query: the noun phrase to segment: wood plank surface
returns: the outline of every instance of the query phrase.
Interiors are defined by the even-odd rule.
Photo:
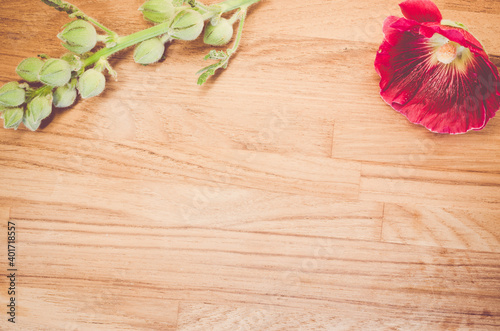
[[[382,37],[381,24],[387,15],[401,15],[397,1],[264,0],[250,9],[241,47],[228,68],[199,88],[194,73],[207,63],[201,58],[211,49],[200,42],[174,42],[167,49],[165,62],[145,67],[133,63],[131,49],[111,58],[119,80],[108,79],[106,90],[101,96],[80,102],[70,109],[56,110],[39,132],[0,130],[0,300],[3,308],[9,301],[8,220],[16,224],[16,325],[10,324],[5,310],[0,317],[0,330],[498,330],[500,325],[500,119],[494,117],[483,131],[456,136],[437,135],[409,122],[381,100],[373,61]],[[14,70],[21,59],[41,53],[60,57],[64,52],[56,35],[69,18],[36,0],[0,2],[0,85],[17,78]],[[500,65],[500,2],[487,0],[436,0],[445,17],[466,24],[486,48],[495,64]],[[83,10],[125,36],[148,26],[137,10],[143,0],[72,0]]]

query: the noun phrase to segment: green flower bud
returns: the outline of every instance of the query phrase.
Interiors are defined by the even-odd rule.
[[[19,64],[16,70],[17,74],[23,79],[29,82],[37,82],[39,73],[44,63],[41,59],[35,57],[31,57],[24,60]]]
[[[23,112],[24,114],[23,108],[15,107],[17,108],[6,108],[3,113],[4,123],[4,128],[9,129],[17,129],[22,121],[23,117]]]
[[[170,27],[171,27],[170,35],[175,38],[188,41],[195,40],[201,33],[203,29],[204,23],[204,19],[200,13],[191,9],[186,9],[177,14],[172,23]]]
[[[72,53],[67,53],[60,58],[65,61],[69,64],[72,71],[77,71],[81,69],[83,65],[82,61],[80,57]]]
[[[171,0],[149,0],[142,5],[139,9],[143,14],[144,18],[154,23],[161,23],[170,21],[173,18],[175,10]]]
[[[62,86],[68,83],[71,77],[71,69],[70,65],[66,61],[59,59],[50,59],[46,61],[39,74],[39,78],[41,82],[47,85],[54,86]]]
[[[64,26],[65,29],[59,34],[58,33],[58,38],[63,41],[63,46],[70,51],[78,54],[82,54],[89,51],[94,48],[97,42],[97,34],[95,29],[93,25],[86,21],[82,20],[77,20],[69,23]]]
[[[157,62],[160,60],[164,53],[165,49],[164,43],[160,39],[156,38],[152,38],[141,43],[137,46],[134,52],[134,62],[145,65]]]
[[[20,105],[25,102],[25,94],[26,94],[25,90],[20,86],[18,82],[10,82],[0,87],[0,105],[8,107],[15,107]]]
[[[74,103],[77,96],[77,92],[75,87],[74,87],[71,83],[66,85],[56,88],[54,92],[53,93],[53,105],[58,108],[65,108],[70,106]]]
[[[26,117],[23,117],[22,121],[25,126],[26,127],[30,130],[32,131],[36,131],[39,127],[41,124],[41,120],[39,121],[34,121],[34,122],[30,119],[25,116]]]
[[[96,96],[102,93],[105,88],[105,82],[106,84],[105,76],[100,72],[94,69],[90,69],[85,72],[82,75],[79,79],[78,84],[78,90],[81,95],[83,99]]]
[[[233,26],[228,20],[224,18],[220,18],[218,23],[214,26],[210,22],[205,29],[204,36],[204,43],[215,46],[221,46],[227,44],[231,40],[233,33]]]
[[[52,93],[50,93],[43,95],[39,95],[34,98],[28,103],[25,116],[30,123],[35,123],[41,121],[46,118],[51,114],[52,110],[52,104],[53,100]]]

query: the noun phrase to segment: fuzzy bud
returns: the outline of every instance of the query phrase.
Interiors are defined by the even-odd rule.
[[[186,9],[177,14],[172,23],[170,27],[170,35],[174,38],[188,41],[195,40],[201,33],[203,29],[204,23],[204,19],[200,13],[191,9]]]
[[[16,70],[17,74],[26,81],[31,82],[37,82],[39,73],[44,63],[41,59],[35,57],[31,57],[23,60],[18,66]]]
[[[173,18],[175,10],[171,0],[149,0],[142,5],[139,9],[143,14],[144,18],[154,23],[162,23],[170,21]]]
[[[157,38],[152,38],[141,43],[137,46],[134,52],[134,62],[145,65],[154,63],[159,61],[163,55],[165,50],[165,46],[161,40]]]
[[[41,125],[41,121],[34,121],[34,122],[29,118],[25,117],[23,117],[22,121],[26,128],[27,128],[32,131],[36,131],[39,127]]]
[[[227,44],[231,40],[233,33],[233,26],[228,20],[224,18],[220,18],[216,26],[209,23],[205,29],[204,36],[204,43],[215,46],[221,46]]]
[[[23,117],[23,112],[24,114],[23,108],[15,107],[17,108],[8,108],[4,109],[2,117],[4,118],[4,128],[9,129],[17,129],[22,121]]]
[[[71,83],[66,85],[56,88],[54,92],[53,93],[53,105],[58,108],[65,108],[70,106],[74,103],[77,96],[77,92],[75,87],[74,87]]]
[[[15,107],[20,105],[25,102],[25,90],[20,86],[18,82],[10,82],[0,87],[0,105],[8,107]]]
[[[90,69],[85,71],[79,79],[78,84],[78,90],[82,98],[88,98],[96,96],[102,93],[105,88],[106,79],[104,75],[100,72],[94,69]]]
[[[41,82],[47,85],[54,86],[62,86],[68,83],[71,77],[71,69],[70,65],[66,61],[59,59],[50,59],[46,61],[39,74],[39,78]]]
[[[34,98],[28,103],[25,116],[29,123],[33,123],[40,122],[51,114],[52,110],[52,106],[53,98],[51,93],[43,95],[39,95]]]
[[[58,38],[63,41],[63,46],[70,51],[78,54],[82,54],[87,52],[94,48],[97,42],[97,34],[95,29],[93,25],[86,21],[82,20],[77,20],[69,23],[64,26],[64,30],[59,34],[58,33]]]

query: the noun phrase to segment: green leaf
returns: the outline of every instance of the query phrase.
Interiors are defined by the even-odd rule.
[[[216,63],[208,66],[198,71],[197,74],[200,75],[200,76],[197,83],[200,85],[204,84],[210,76],[214,75],[217,70],[221,68],[227,68],[229,58],[227,58]]]
[[[221,51],[211,50],[204,58],[204,60],[209,60],[207,59],[216,60],[224,60],[228,58],[229,57],[227,53],[223,51]]]
[[[218,60],[218,62],[205,67],[197,72],[197,75],[201,75],[198,79],[198,85],[204,84],[210,76],[214,75],[217,70],[221,68],[227,68],[230,57],[226,52],[222,51],[211,50],[204,58],[204,60]]]

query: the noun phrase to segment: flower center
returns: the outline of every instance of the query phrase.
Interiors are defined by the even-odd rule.
[[[442,35],[436,33],[428,40],[429,60],[429,65],[436,66],[434,65],[443,64],[443,69],[452,69],[460,73],[464,74],[467,72],[467,68],[476,60],[473,54],[468,48],[463,46],[456,42],[450,40]]]
[[[450,42],[445,44],[439,48],[436,54],[439,61],[445,64],[449,64],[454,61],[457,56],[458,52],[457,51],[457,47],[453,44],[456,44]]]

